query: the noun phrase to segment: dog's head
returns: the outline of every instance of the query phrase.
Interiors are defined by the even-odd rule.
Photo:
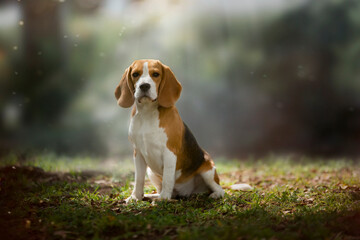
[[[115,96],[119,106],[126,108],[131,107],[134,103],[136,101],[141,104],[145,104],[148,102],[158,102],[159,105],[163,107],[169,107],[173,106],[179,97],[182,89],[181,85],[177,80],[169,67],[163,64],[158,60],[151,60],[136,60],[126,69],[119,84],[115,90]]]

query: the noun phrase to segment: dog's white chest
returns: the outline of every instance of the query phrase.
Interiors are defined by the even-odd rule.
[[[163,168],[163,159],[164,151],[166,150],[167,136],[163,128],[160,128],[159,123],[159,113],[157,109],[144,109],[136,113],[131,120],[129,130],[129,137],[135,148],[137,153],[140,153],[144,158],[147,164],[151,169],[154,172],[162,176]]]

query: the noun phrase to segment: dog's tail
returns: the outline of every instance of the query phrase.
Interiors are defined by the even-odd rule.
[[[236,184],[232,185],[229,187],[224,187],[224,188],[233,190],[238,191],[249,191],[253,190],[253,186],[252,188],[249,184],[241,183],[240,184]]]

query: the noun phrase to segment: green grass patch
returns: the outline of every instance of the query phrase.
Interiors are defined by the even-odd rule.
[[[172,202],[159,202],[153,203],[145,201],[126,205],[124,200],[131,194],[133,178],[133,168],[131,160],[118,161],[113,159],[104,159],[59,157],[49,154],[23,159],[11,154],[0,161],[0,223],[2,239],[355,239],[360,237],[360,168],[358,163],[343,159],[324,160],[320,159],[270,156],[264,159],[224,160],[216,161],[222,184],[226,189],[226,196],[220,200],[209,199],[206,194],[198,195]],[[246,182],[254,187],[254,191],[246,192],[233,191],[229,189],[230,184]],[[147,181],[145,192],[150,193],[156,189]]]

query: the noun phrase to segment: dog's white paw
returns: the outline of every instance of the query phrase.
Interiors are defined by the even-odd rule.
[[[142,197],[137,197],[134,195],[132,195],[125,200],[127,205],[128,203],[132,202],[137,202],[142,200]]]
[[[161,201],[162,200],[170,200],[171,198],[172,193],[171,195],[171,193],[163,192],[161,192],[159,197]]]
[[[216,191],[210,194],[209,197],[215,199],[221,198],[224,197],[225,192],[223,192],[225,191],[221,189],[221,191],[219,190],[220,191]]]

